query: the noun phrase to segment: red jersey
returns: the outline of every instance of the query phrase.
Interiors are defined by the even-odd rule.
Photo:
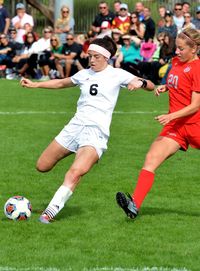
[[[169,113],[175,112],[187,106],[191,103],[192,92],[200,92],[200,59],[198,59],[188,63],[184,63],[179,60],[177,56],[172,61],[172,67],[168,75],[167,80],[167,87],[169,91]],[[178,122],[191,123],[200,122],[200,109],[197,112],[189,116],[178,119],[174,121]]]
[[[125,20],[121,19],[121,17],[120,16],[116,16],[112,22],[112,28],[117,28],[122,31],[123,35],[124,34],[128,33],[130,26],[130,16],[127,16]]]

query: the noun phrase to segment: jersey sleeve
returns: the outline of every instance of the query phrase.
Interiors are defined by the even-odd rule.
[[[197,92],[199,92],[200,94],[200,82],[199,78],[200,64],[200,58],[197,62],[197,64],[195,68],[193,69],[192,78],[192,83],[191,90]]]
[[[127,87],[127,86],[136,76],[125,70],[121,69],[119,69],[119,73],[118,77],[119,76],[118,78],[120,79],[120,86],[123,87]]]
[[[70,77],[72,82],[74,83],[72,84],[79,85],[80,85],[83,80],[85,76],[83,75],[85,74],[84,70],[82,70],[78,72],[77,73]]]

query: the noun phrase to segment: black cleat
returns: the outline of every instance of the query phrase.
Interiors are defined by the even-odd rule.
[[[121,192],[118,192],[116,195],[116,200],[118,204],[124,211],[129,218],[134,219],[137,217],[138,213],[138,209],[135,204],[133,200],[129,194],[127,194],[128,198],[124,193]]]

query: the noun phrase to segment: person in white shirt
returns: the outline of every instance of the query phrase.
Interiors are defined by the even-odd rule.
[[[177,27],[177,32],[180,33],[182,29],[182,27],[184,23],[184,19],[182,5],[181,3],[176,3],[174,7],[174,14],[173,18],[174,22]]]
[[[26,13],[25,9],[25,5],[22,3],[17,3],[16,8],[17,15],[14,17],[13,17],[11,21],[14,28],[15,27],[17,30],[17,36],[16,41],[21,42],[19,43],[24,43],[24,42],[23,38],[26,33],[25,26],[28,23],[33,29],[34,23],[34,21],[32,16]]]
[[[69,87],[79,85],[81,92],[77,105],[77,110],[75,115],[44,151],[41,155],[37,162],[37,169],[41,172],[46,172],[52,169],[58,161],[76,152],[75,158],[71,166],[65,175],[63,183],[56,192],[51,201],[40,217],[40,222],[47,224],[51,222],[52,220],[63,207],[66,202],[70,197],[80,181],[82,176],[86,174],[99,159],[106,150],[110,132],[110,127],[113,111],[116,104],[120,89],[120,87],[127,87],[130,91],[140,88],[144,88],[150,90],[154,90],[154,84],[150,81],[137,77],[126,71],[119,68],[114,68],[108,64],[109,59],[116,54],[117,46],[110,37],[106,36],[103,38],[97,38],[90,43],[88,51],[90,62],[90,68],[81,70],[71,77],[43,82],[32,82],[31,80],[23,78],[21,82],[22,87],[35,88],[46,88],[55,89]]]

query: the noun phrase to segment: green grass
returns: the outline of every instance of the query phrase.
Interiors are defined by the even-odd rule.
[[[200,249],[199,234],[200,215],[199,206],[200,187],[199,176],[199,151],[191,149],[186,153],[179,152],[158,169],[154,186],[145,200],[139,216],[134,222],[127,219],[115,203],[115,193],[119,191],[132,192],[136,182],[138,173],[150,144],[161,129],[160,125],[154,121],[154,116],[167,110],[167,95],[165,94],[158,98],[149,92],[139,91],[130,93],[126,90],[122,90],[114,113],[108,150],[97,165],[83,179],[69,202],[51,225],[43,225],[38,222],[38,217],[62,182],[65,173],[73,160],[72,156],[60,162],[51,172],[43,174],[39,173],[35,170],[35,163],[39,155],[75,112],[79,89],[75,88],[55,91],[34,89],[25,89],[20,87],[17,81],[0,80],[0,138],[1,144],[0,159],[1,163],[0,180],[0,270],[7,271],[19,270],[78,271],[136,271],[170,271],[182,270],[199,271],[199,253]],[[18,194],[23,195],[29,199],[34,207],[31,219],[27,222],[16,222],[6,219],[3,213],[3,205],[9,197]]]

